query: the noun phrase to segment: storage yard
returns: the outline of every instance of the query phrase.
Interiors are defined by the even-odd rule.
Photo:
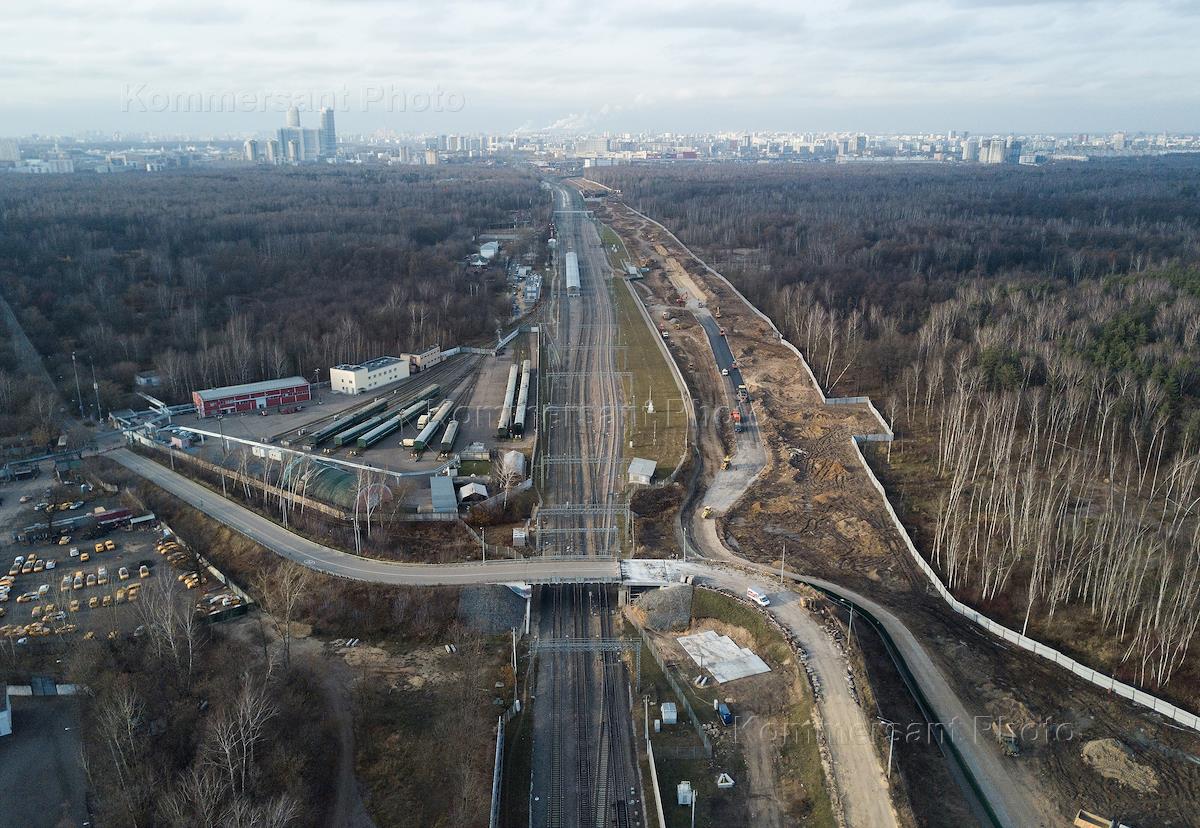
[[[7,546],[0,576],[0,638],[13,640],[19,645],[35,646],[38,639],[76,635],[91,638],[131,633],[144,623],[144,612],[135,605],[166,594],[203,618],[213,618],[242,606],[242,598],[225,587],[176,540],[164,538],[155,521],[132,522],[130,510],[122,509],[108,496],[93,498],[85,494],[87,501],[77,510],[59,510],[97,516],[126,514],[117,524],[105,524],[98,520],[69,524],[65,519],[52,525],[49,534],[21,532],[30,517],[46,510],[10,513],[8,530],[28,540]]]
[[[393,485],[411,477],[412,484],[392,488],[407,506],[421,510],[431,509],[426,476],[444,470],[470,448],[463,474],[487,474],[478,464],[494,448],[529,450],[534,440],[536,381],[526,337],[521,336],[496,356],[479,353],[454,353],[435,360],[426,355],[424,370],[366,393],[346,394],[314,389],[313,399],[304,405],[264,409],[242,415],[200,418],[190,414],[178,417],[155,437],[159,443],[168,442],[201,460],[260,479],[273,462],[281,485],[345,511],[353,510],[364,473],[377,482],[391,475]]]

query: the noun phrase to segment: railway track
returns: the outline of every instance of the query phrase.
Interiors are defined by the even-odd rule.
[[[538,685],[541,708],[535,715],[534,796],[542,790],[550,801],[530,810],[534,828],[562,828],[579,826],[641,828],[642,818],[630,706],[628,670],[619,654],[587,648],[585,641],[614,636],[613,599],[607,587],[577,585],[570,587],[543,587],[540,609],[553,615],[539,624],[540,634],[582,645],[539,655]],[[568,298],[559,289],[543,323],[551,332],[563,361],[554,367],[561,377],[542,391],[546,403],[563,414],[540,433],[544,454],[566,459],[546,467],[544,505],[567,508],[549,520],[555,554],[576,557],[614,557],[620,555],[620,535],[614,519],[624,486],[620,475],[624,421],[623,392],[617,375],[614,348],[615,316],[606,275],[610,270],[595,226],[574,214],[563,214],[559,225],[560,255],[572,250],[580,255],[581,295]],[[556,197],[565,209],[569,203],[561,191]],[[569,506],[588,507],[572,515]],[[539,731],[537,715],[548,725]]]

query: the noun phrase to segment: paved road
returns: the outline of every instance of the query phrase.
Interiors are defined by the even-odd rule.
[[[619,577],[619,564],[615,561],[509,561],[448,565],[413,564],[372,560],[348,554],[306,539],[170,470],[125,449],[119,449],[108,454],[112,459],[200,510],[286,558],[323,573],[357,580],[391,584],[439,585],[494,584],[517,582],[583,582],[615,580]]]
[[[830,750],[833,775],[847,825],[851,828],[887,828],[898,824],[891,802],[883,768],[869,731],[871,727],[849,684],[846,661],[826,632],[814,621],[812,613],[801,605],[799,596],[790,590],[774,591],[776,580],[755,576],[739,570],[697,566],[694,571],[698,580],[743,594],[749,585],[768,592],[772,602],[768,611],[793,634],[809,656],[808,663],[821,689],[818,701],[819,713]]]
[[[766,453],[761,440],[752,402],[740,406],[744,418],[743,431],[734,435],[735,446],[729,469],[718,470],[705,492],[701,505],[722,513],[729,510],[766,466]],[[736,405],[737,387],[745,382],[739,370],[729,368],[733,361],[733,356],[726,337],[721,334],[721,327],[706,308],[695,307],[692,312],[705,330],[718,369],[729,369],[729,375],[725,378],[728,404],[731,408]]]

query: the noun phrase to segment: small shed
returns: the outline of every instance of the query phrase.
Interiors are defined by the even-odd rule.
[[[643,458],[634,458],[630,461],[629,468],[629,483],[633,484],[650,485],[657,465],[656,461]]]
[[[677,708],[675,702],[664,702],[660,705],[661,711],[661,717],[663,725],[672,725],[677,724]]]
[[[476,503],[487,499],[489,495],[485,485],[477,482],[473,482],[461,486],[458,490],[458,498],[463,503]]]
[[[693,791],[690,781],[684,780],[679,783],[677,787],[677,803],[681,806],[691,806],[693,798]]]
[[[506,475],[512,475],[523,480],[525,476],[526,466],[526,460],[525,456],[522,452],[515,450],[511,450],[504,453],[502,461],[502,473]]]
[[[433,513],[458,513],[458,503],[452,479],[443,475],[433,475],[430,479],[430,484]]]

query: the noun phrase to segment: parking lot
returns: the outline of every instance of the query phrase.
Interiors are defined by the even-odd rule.
[[[79,534],[6,545],[0,563],[0,637],[15,639],[20,645],[42,637],[80,635],[88,638],[132,632],[142,623],[142,614],[135,605],[144,600],[147,589],[167,589],[177,596],[186,596],[187,604],[204,617],[240,606],[242,601],[202,567],[191,553],[174,539],[164,539],[157,526],[149,524],[136,528],[118,528],[107,531],[90,528]],[[92,498],[83,506],[108,512],[117,504],[111,498]],[[16,515],[15,523],[28,525],[29,515],[36,518],[38,513],[31,510]],[[60,512],[67,515],[79,510],[64,509]]]

